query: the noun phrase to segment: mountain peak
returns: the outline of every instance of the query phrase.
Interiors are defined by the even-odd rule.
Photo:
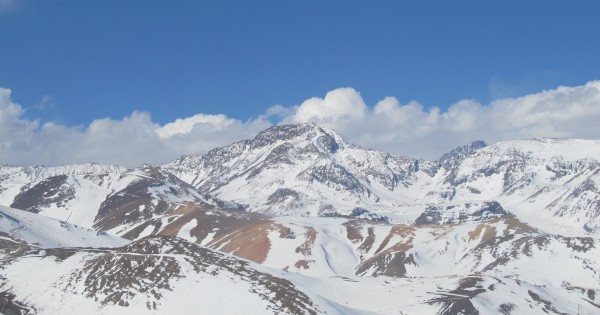
[[[288,141],[296,139],[301,140],[316,140],[328,150],[332,152],[336,151],[340,145],[345,143],[340,135],[335,131],[321,127],[313,123],[296,123],[292,124],[286,124],[273,126],[260,132],[252,141],[252,147],[255,148],[267,146],[279,141]]]
[[[466,145],[457,147],[446,153],[439,159],[439,161],[443,161],[453,157],[459,154],[469,154],[475,151],[484,147],[488,146],[487,143],[482,140],[476,140]]]
[[[467,145],[461,146],[454,149],[449,152],[445,153],[439,160],[440,165],[444,167],[453,165],[456,161],[460,160],[469,155],[482,148],[486,147],[488,145],[484,141],[480,140],[476,140]]]

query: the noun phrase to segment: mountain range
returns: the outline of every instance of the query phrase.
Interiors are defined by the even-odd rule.
[[[141,313],[192,312],[201,309],[201,313],[360,314],[600,313],[600,212],[600,140],[542,138],[502,142],[489,145],[480,140],[446,153],[437,162],[366,149],[346,142],[337,132],[311,124],[293,124],[270,127],[252,138],[198,155],[188,156],[160,165],[144,165],[134,169],[92,163],[52,167],[0,165],[0,218],[0,311],[7,314],[48,313]]]

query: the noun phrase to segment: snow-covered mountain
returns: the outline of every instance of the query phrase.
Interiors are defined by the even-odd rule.
[[[207,155],[187,156],[166,164],[161,167],[207,194],[244,205],[247,211],[276,215],[313,216],[349,216],[403,223],[413,222],[433,209],[468,208],[474,203],[497,202],[506,211],[515,213],[534,226],[570,235],[600,232],[600,140],[574,140],[540,139],[504,142],[488,146],[480,140],[447,153],[438,161],[426,161],[365,149],[346,143],[336,132],[311,124],[296,124],[272,127],[258,134],[255,138],[212,150]],[[464,220],[470,220],[468,211],[461,211]]]
[[[212,150],[205,155],[187,156],[160,166],[145,166],[132,170],[110,165],[84,164],[59,167],[20,167],[0,166],[0,203],[99,230],[114,230],[121,234],[149,220],[158,220],[160,216],[175,211],[184,204],[206,204],[218,207],[279,216],[343,216],[397,223],[434,222],[443,218],[447,222],[466,222],[512,212],[529,224],[547,231],[571,235],[598,234],[600,229],[600,140],[584,140],[535,139],[503,142],[488,146],[480,140],[453,150],[437,161],[426,161],[362,148],[349,144],[337,133],[312,124],[292,124],[272,127],[258,134],[255,138]],[[500,212],[483,212],[490,203],[499,205]]]
[[[102,231],[114,230],[114,233],[123,234],[133,226],[137,226],[147,221],[151,221],[173,211],[186,204],[205,205],[212,205],[227,209],[238,209],[239,205],[219,200],[209,196],[204,196],[195,188],[169,173],[162,171],[158,168],[146,165],[132,170],[108,165],[86,164],[62,167],[14,167],[6,166],[0,167],[0,202],[6,205],[81,226]]]
[[[212,150],[204,155],[187,156],[159,166],[145,165],[133,170],[111,165],[83,164],[62,167],[0,167],[0,204],[23,210],[0,208],[0,240],[8,249],[0,249],[0,311],[15,310],[34,313],[55,312],[61,307],[43,292],[26,292],[34,276],[42,279],[47,292],[74,303],[84,298],[83,304],[90,312],[166,312],[184,307],[210,307],[205,302],[238,285],[236,298],[247,302],[252,311],[269,313],[387,314],[592,313],[600,311],[600,140],[533,139],[486,144],[480,140],[448,152],[435,162],[365,149],[348,143],[334,131],[311,124],[272,126],[252,139]],[[208,291],[215,287],[208,300],[198,299],[187,291]],[[30,275],[25,270],[49,268],[48,276],[41,271]],[[191,304],[179,303],[183,297],[195,300]],[[231,303],[231,312],[244,303]]]
[[[226,147],[213,150],[202,156],[187,156],[161,167],[198,188],[202,192],[245,205],[247,211],[281,215],[321,216],[357,214],[363,216],[397,207],[409,199],[399,194],[391,198],[390,192],[401,191],[399,187],[410,188],[419,178],[433,175],[436,167],[436,162],[421,161],[376,151],[367,150],[348,144],[334,131],[324,129],[312,124],[298,124],[273,127],[261,132],[252,140],[238,142]]]
[[[118,247],[126,245],[132,241],[111,235],[107,233],[84,228],[71,224],[21,210],[0,206],[0,234],[6,237],[19,239],[33,245],[39,246],[44,248],[67,247]]]
[[[122,313],[161,313],[184,312],[274,314],[455,314],[585,313],[594,313],[600,309],[600,272],[598,238],[564,237],[541,232],[509,215],[479,223],[416,225],[397,225],[347,218],[283,217],[268,219],[238,212],[238,216],[218,216],[209,210],[199,208],[188,211],[205,229],[212,221],[212,232],[206,233],[181,222],[161,231],[179,236],[146,236],[119,248],[44,248],[28,242],[18,234],[0,234],[0,311],[19,314]],[[45,230],[51,219],[19,210],[4,209],[16,217],[24,215],[39,228]],[[76,233],[69,229],[58,229],[53,237],[63,239]],[[241,260],[219,252],[229,252],[252,261]],[[186,216],[175,216],[177,221]]]
[[[494,200],[499,202],[503,208],[517,215],[520,219],[545,230],[569,235],[600,232],[600,140],[587,140],[533,139],[503,142],[476,150],[460,158],[460,162],[455,163],[439,171],[440,179],[428,194],[430,202],[466,202],[475,200],[484,201]]]
[[[136,313],[194,313],[199,312],[209,314],[223,313],[282,314],[315,314],[319,313],[342,314],[317,296],[306,293],[288,280],[276,276],[277,271],[265,272],[261,266],[201,247],[181,239],[156,236],[132,242],[87,230],[38,215],[15,209],[2,208],[0,214],[0,312],[8,314],[72,314],[91,313],[95,314]]]

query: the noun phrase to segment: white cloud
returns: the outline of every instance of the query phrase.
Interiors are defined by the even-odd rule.
[[[491,143],[504,140],[541,137],[596,138],[600,135],[600,91],[600,81],[592,81],[582,86],[572,87],[563,87],[517,98],[499,99],[485,106],[474,100],[461,100],[443,111],[436,107],[428,109],[414,101],[402,105],[395,97],[386,97],[370,108],[355,90],[348,88],[337,89],[328,93],[324,98],[311,98],[298,106],[285,109],[279,108],[278,112],[288,113],[283,118],[283,122],[314,122],[336,130],[351,142],[368,147],[422,158],[435,159],[453,147],[465,144],[473,140],[482,139]]]
[[[169,138],[175,135],[190,134],[194,128],[204,124],[208,125],[213,128],[222,129],[230,125],[235,123],[235,119],[231,119],[224,115],[212,115],[198,114],[191,117],[180,119],[182,118],[176,119],[173,123],[168,123],[164,126],[157,129],[156,131],[161,138]]]
[[[34,164],[56,165],[83,162],[113,163],[133,167],[145,163],[158,163],[165,162],[185,154],[203,153],[215,147],[226,145],[232,142],[252,136],[271,125],[266,119],[261,117],[244,122],[221,115],[197,115],[183,119],[179,119],[162,127],[153,121],[149,113],[136,112],[119,120],[108,118],[94,120],[87,126],[66,126],[50,122],[43,124],[36,120],[28,120],[23,117],[24,109],[10,99],[10,90],[0,88],[0,162],[17,165]]]
[[[369,110],[358,92],[351,88],[339,88],[327,93],[324,99],[313,97],[303,102],[300,106],[296,108],[294,114],[287,117],[286,122],[307,122],[311,121],[323,124],[332,123],[339,123],[347,121],[355,121],[363,119],[365,114]]]
[[[81,162],[113,163],[131,167],[146,163],[159,163],[168,161],[184,154],[204,153],[213,148],[251,137],[271,125],[267,117],[276,117],[280,123],[301,122],[313,122],[336,130],[350,142],[367,147],[422,158],[435,159],[454,147],[479,139],[492,143],[504,140],[538,137],[597,138],[600,134],[600,81],[594,81],[578,87],[563,87],[517,98],[500,99],[484,105],[474,100],[461,100],[445,110],[436,107],[427,108],[415,101],[403,104],[394,97],[386,97],[372,106],[366,104],[358,92],[351,88],[342,88],[331,91],[322,98],[314,97],[296,106],[275,106],[266,111],[266,115],[246,121],[231,118],[224,115],[199,114],[161,125],[153,121],[149,112],[135,112],[121,119],[104,118],[95,120],[87,126],[69,126],[25,118],[23,108],[10,99],[11,90],[0,88],[0,162],[19,165],[30,164],[54,165]]]

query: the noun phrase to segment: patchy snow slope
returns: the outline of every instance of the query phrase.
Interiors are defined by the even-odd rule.
[[[104,232],[100,232],[84,228],[71,224],[21,210],[0,206],[0,232],[30,243],[39,245],[45,248],[66,247],[115,247],[124,246],[131,241],[110,235]]]

